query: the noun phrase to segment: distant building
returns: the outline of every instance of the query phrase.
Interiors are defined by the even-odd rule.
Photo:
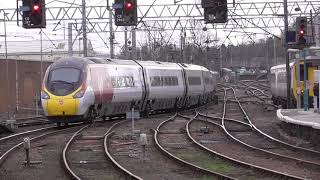
[[[41,53],[42,55],[42,61],[53,61],[61,57],[69,56],[68,47],[68,40],[42,41],[42,53],[41,50],[41,44],[39,40],[19,41],[13,41],[7,40],[7,53],[8,59],[34,60],[39,61],[41,60]],[[82,41],[75,41],[73,45],[72,56],[83,56],[83,45]],[[5,42],[0,40],[0,59],[5,59]],[[96,54],[93,48],[90,40],[88,40],[88,56],[95,56]]]

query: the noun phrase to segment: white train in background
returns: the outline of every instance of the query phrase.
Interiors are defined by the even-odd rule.
[[[41,95],[42,104],[45,114],[49,120],[58,124],[82,121],[92,121],[95,117],[99,116],[103,118],[122,115],[129,111],[134,107],[137,110],[146,114],[156,111],[181,109],[205,104],[216,99],[215,92],[218,77],[218,73],[210,71],[204,67],[196,65],[190,64],[149,61],[122,60],[98,58],[94,57],[83,58],[75,57],[68,57],[59,60],[48,67],[44,78]]]

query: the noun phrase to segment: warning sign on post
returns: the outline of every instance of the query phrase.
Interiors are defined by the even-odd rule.
[[[126,119],[131,120],[132,118],[136,119],[140,119],[140,112],[138,111],[129,111],[131,112],[126,112]]]

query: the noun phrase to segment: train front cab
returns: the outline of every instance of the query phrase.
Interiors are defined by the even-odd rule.
[[[307,89],[308,93],[308,101],[309,107],[313,107],[313,97],[315,96],[314,89],[314,83],[315,85],[314,76],[314,70],[318,70],[320,66],[320,57],[314,56],[308,56],[306,57],[307,67],[307,79],[309,83],[308,83],[309,88]],[[297,92],[300,91],[301,96],[301,107],[304,107],[304,90],[305,86],[304,79],[304,61],[302,60],[300,60],[300,65],[299,63],[300,69],[300,90],[299,90],[298,86],[297,77],[297,64],[294,64],[293,69],[293,84],[292,93],[294,97],[294,107],[296,107],[296,104],[298,96]]]
[[[70,123],[80,121],[87,112],[88,108],[84,106],[88,100],[87,96],[84,95],[88,93],[85,81],[86,77],[85,66],[84,62],[76,58],[68,58],[52,65],[47,69],[44,79],[41,95],[41,100],[43,109],[45,114],[50,121],[56,123],[60,126],[60,123]],[[92,96],[91,99],[92,102]]]
[[[42,92],[42,105],[44,110],[47,117],[51,122],[58,123],[70,123],[79,121],[82,117],[83,116],[77,115],[77,111],[80,105],[80,99],[74,98],[74,97],[80,89],[76,91],[71,94],[64,96],[57,96],[51,93],[46,89],[45,88]]]

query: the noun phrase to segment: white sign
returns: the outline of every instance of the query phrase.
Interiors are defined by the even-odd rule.
[[[314,81],[316,82],[320,82],[320,70],[314,70]]]
[[[131,110],[130,112],[126,112],[126,119],[130,120],[130,119],[134,118],[135,119],[139,119],[140,117],[140,112],[138,111],[134,111],[132,112]]]
[[[306,80],[306,87],[309,91],[310,87],[310,81],[308,80]]]
[[[316,46],[320,46],[320,23],[319,25],[320,21],[320,16],[318,16],[314,19],[316,19],[314,25],[315,23],[315,38]]]

